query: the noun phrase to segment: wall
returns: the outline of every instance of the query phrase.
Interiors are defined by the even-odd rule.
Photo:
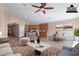
[[[0,6],[0,31],[2,31],[2,36],[1,34],[0,38],[7,37],[7,18],[6,14],[7,16],[5,9],[5,8],[1,3]]]

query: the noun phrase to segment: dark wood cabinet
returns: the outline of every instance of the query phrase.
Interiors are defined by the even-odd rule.
[[[40,31],[40,36],[43,37],[47,37],[47,36],[48,24],[41,24],[39,25]]]
[[[46,23],[42,24],[36,25],[26,25],[27,28],[28,26],[28,30],[34,30],[32,29],[40,30],[39,33],[40,37],[47,37],[48,24]]]

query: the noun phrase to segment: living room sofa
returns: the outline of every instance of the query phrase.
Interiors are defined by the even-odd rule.
[[[67,47],[63,47],[63,49],[61,51],[58,56],[73,56],[72,51],[73,48]]]
[[[63,48],[58,55],[59,56],[79,56],[79,43],[73,47],[63,47]]]
[[[9,44],[10,43],[2,43],[4,44],[0,44],[0,56],[20,56],[22,54],[19,53],[13,54],[13,52]]]

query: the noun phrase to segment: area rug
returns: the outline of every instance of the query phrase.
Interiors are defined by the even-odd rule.
[[[32,48],[28,46],[15,46],[17,47],[12,47],[12,50],[14,54],[19,53],[23,56],[34,56],[34,52],[33,48]]]
[[[49,48],[42,52],[42,56],[57,56],[59,54],[60,50],[60,49],[52,47]]]
[[[16,54],[14,53],[19,53],[23,56],[38,56],[36,55],[35,55],[34,51],[35,51],[32,47],[28,46],[15,46],[17,47],[12,47],[13,53]],[[46,50],[41,53],[41,56],[55,56],[59,53],[60,49],[51,47],[50,48]]]

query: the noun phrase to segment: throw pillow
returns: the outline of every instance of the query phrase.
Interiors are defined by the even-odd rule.
[[[74,56],[78,56],[79,54],[79,43],[72,49],[72,53]]]

